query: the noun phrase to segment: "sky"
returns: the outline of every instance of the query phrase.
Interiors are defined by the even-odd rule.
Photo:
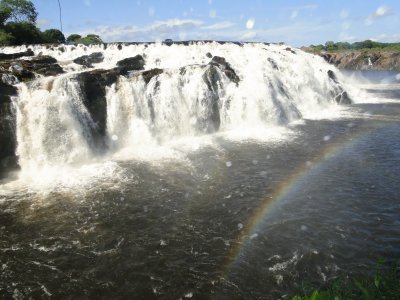
[[[278,0],[270,1],[262,0],[107,0],[59,0],[61,5],[63,31],[66,36],[73,33],[84,35],[91,33],[98,34],[106,42],[161,41],[165,39],[182,40],[214,40],[270,42],[283,42],[296,47],[320,44],[330,41],[354,42],[369,39],[384,42],[400,42],[400,0],[337,0],[333,1],[319,0],[314,1]],[[33,2],[39,14],[37,26],[43,30],[51,28],[60,29],[59,8],[57,0],[34,0]]]

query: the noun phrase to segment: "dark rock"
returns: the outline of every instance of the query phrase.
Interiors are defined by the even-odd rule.
[[[28,51],[21,52],[10,54],[0,53],[0,60],[13,59],[15,59],[28,56],[34,56],[34,52],[30,49],[26,50]]]
[[[225,58],[217,56],[214,56],[210,62],[209,64],[214,65],[219,67],[231,81],[237,84],[239,83],[240,79],[238,75],[237,75],[235,71],[231,66],[225,59]]]
[[[31,63],[43,65],[48,64],[52,64],[57,63],[57,61],[54,57],[50,56],[36,56],[38,57],[33,57],[30,61]]]
[[[336,103],[344,105],[352,104],[352,101],[348,94],[343,88],[337,78],[335,74],[332,70],[328,70],[328,72],[327,73],[329,78],[335,83],[335,87],[333,88],[336,90],[331,92],[331,93]]]
[[[337,78],[335,74],[332,70],[328,70],[327,75],[328,73],[328,77],[336,83],[338,83],[338,82]]]
[[[343,92],[339,94],[335,97],[335,101],[339,104],[343,105],[347,105],[352,104],[352,101],[348,95],[349,94],[345,91],[341,91]]]
[[[212,58],[212,55],[209,51],[207,54],[206,52],[206,57],[211,58]]]
[[[279,70],[277,63],[271,58],[269,56],[267,59],[270,63],[274,69]]]
[[[100,52],[95,52],[89,55],[85,55],[77,58],[73,60],[74,63],[88,67],[93,67],[92,64],[96,63],[100,63],[104,61],[104,57],[102,53]]]
[[[1,75],[1,81],[6,84],[10,85],[14,85],[19,83],[19,82],[18,78],[14,75],[6,73],[5,73]]]
[[[136,55],[135,57],[127,58],[117,62],[117,67],[121,75],[126,75],[131,71],[144,70],[144,66],[145,62],[143,57],[140,55]]]
[[[0,81],[0,179],[6,176],[8,172],[14,170],[18,168],[18,162],[17,157],[15,153],[16,147],[16,140],[15,127],[16,129],[15,116],[13,106],[11,102],[11,96],[17,95],[17,89],[14,87]]]
[[[117,48],[118,50],[122,50],[122,45],[120,44],[118,44]]]
[[[76,75],[75,79],[79,84],[81,88],[84,103],[97,127],[92,129],[92,134],[95,144],[98,149],[106,149],[106,143],[105,139],[106,133],[107,108],[106,93],[106,86],[109,86],[116,82],[119,74],[116,69],[108,70],[103,70],[102,69],[79,73]]]
[[[296,54],[296,52],[289,47],[285,48],[285,50],[290,52],[294,54]]]
[[[147,70],[141,73],[141,75],[143,78],[146,84],[148,84],[153,77],[163,73],[163,70],[161,69],[155,68],[153,69]]]

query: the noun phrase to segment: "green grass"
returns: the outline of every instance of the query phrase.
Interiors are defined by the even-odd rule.
[[[365,276],[361,278],[341,279],[337,279],[326,284],[320,289],[312,291],[305,291],[304,295],[298,295],[293,297],[292,300],[357,300],[355,299],[372,300],[378,299],[387,300],[396,300],[400,299],[400,270],[398,265],[389,268],[384,268],[383,261],[380,261],[377,266],[375,273],[370,276]]]

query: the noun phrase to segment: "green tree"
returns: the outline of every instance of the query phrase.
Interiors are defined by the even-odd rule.
[[[0,28],[5,26],[4,25],[5,21],[11,17],[12,9],[10,7],[4,6],[3,7],[0,3]]]
[[[34,25],[30,23],[24,22],[22,23],[11,22],[7,23],[4,30],[13,36],[15,40],[14,41],[15,45],[29,44],[33,44],[42,43],[43,41],[42,35],[39,29]]]
[[[65,43],[65,37],[63,33],[60,30],[56,29],[47,29],[49,30],[45,30],[42,35],[43,37],[44,42],[49,43]]]
[[[78,40],[82,38],[82,36],[78,34],[72,34],[67,37],[67,42],[74,43]]]
[[[20,23],[30,23],[35,24],[38,14],[34,5],[31,1],[27,0],[1,0],[0,5],[0,12],[7,11],[11,14],[5,19],[8,20]]]
[[[76,42],[74,43],[89,44],[96,44],[103,43],[102,39],[97,35],[93,34],[88,34],[86,37],[79,39],[73,42]]]
[[[9,33],[5,31],[0,29],[0,46],[9,46],[14,44],[15,42],[15,38]]]

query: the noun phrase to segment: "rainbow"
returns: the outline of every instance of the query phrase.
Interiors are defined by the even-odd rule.
[[[331,142],[322,150],[320,154],[311,161],[306,162],[296,169],[272,191],[272,193],[265,197],[259,206],[244,227],[236,240],[235,246],[230,250],[224,262],[222,271],[225,275],[229,274],[231,269],[241,258],[245,248],[251,245],[250,241],[253,235],[257,233],[269,214],[281,201],[297,191],[300,187],[306,183],[309,176],[319,173],[324,164],[334,159],[350,149],[377,130],[386,125],[382,125],[377,128],[371,129],[366,131],[357,133],[353,136],[342,141]]]

